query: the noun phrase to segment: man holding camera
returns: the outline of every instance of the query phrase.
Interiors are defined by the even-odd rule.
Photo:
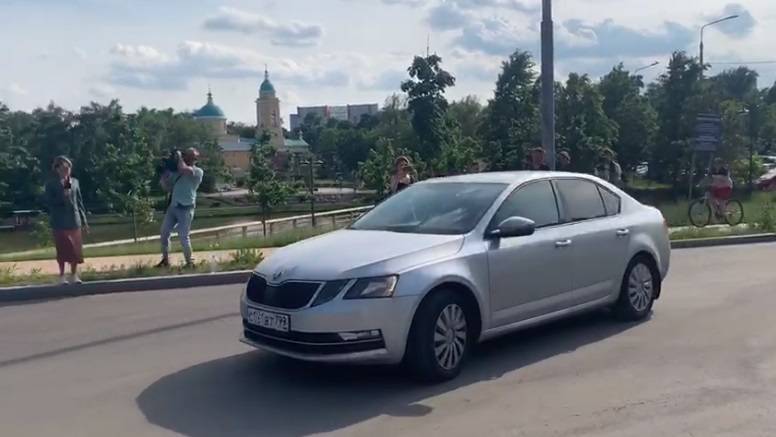
[[[198,150],[189,147],[183,154],[177,150],[174,155],[177,162],[177,170],[163,174],[161,182],[163,189],[169,193],[167,210],[161,229],[161,241],[162,259],[156,267],[170,267],[169,250],[171,233],[176,227],[184,255],[187,268],[193,266],[192,251],[190,239],[190,232],[195,210],[197,191],[203,179],[204,171],[196,165],[199,155]]]

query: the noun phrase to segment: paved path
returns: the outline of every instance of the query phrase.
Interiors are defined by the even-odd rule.
[[[417,386],[391,369],[335,367],[299,364],[249,349],[236,341],[241,327],[236,307],[241,286],[95,296],[0,308],[0,436],[55,436],[299,436],[312,434],[346,436],[594,436],[598,437],[663,436],[775,436],[776,428],[776,272],[773,268],[776,245],[754,245],[675,252],[671,275],[651,320],[637,325],[620,324],[598,314],[510,336],[482,346],[459,379],[439,386]]]
[[[160,254],[153,254],[151,255],[134,255],[111,257],[103,257],[89,258],[85,259],[85,263],[81,266],[82,270],[91,268],[99,271],[122,266],[129,267],[139,264],[156,264],[160,259]],[[44,274],[58,274],[58,267],[55,260],[39,260],[37,261],[9,262],[0,262],[0,269],[8,268],[12,268],[16,274],[26,274],[36,270]],[[194,255],[195,261],[207,260],[209,262],[228,261],[234,250],[221,250],[223,251],[195,252]],[[171,263],[176,264],[182,264],[184,260],[182,253],[170,253]],[[261,250],[265,257],[272,253],[273,248],[266,248]]]

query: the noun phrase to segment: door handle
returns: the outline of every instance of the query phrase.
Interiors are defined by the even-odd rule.
[[[617,229],[616,235],[619,237],[624,237],[629,235],[630,231],[629,229],[619,229],[618,231]]]
[[[572,240],[568,239],[566,240],[556,241],[555,243],[555,247],[558,248],[562,248],[570,246],[572,244]]]

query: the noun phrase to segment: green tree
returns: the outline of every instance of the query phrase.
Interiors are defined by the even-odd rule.
[[[682,169],[687,168],[690,152],[689,146],[698,112],[716,111],[715,103],[708,100],[710,96],[703,94],[703,88],[700,82],[702,68],[697,59],[689,57],[683,52],[675,52],[670,59],[667,72],[661,75],[656,82],[649,87],[648,96],[658,115],[658,131],[655,143],[652,149],[649,167],[652,178],[660,181],[671,182],[676,186],[682,173]]]
[[[476,96],[470,95],[458,101],[455,101],[450,104],[448,110],[448,117],[456,122],[460,130],[460,134],[465,137],[476,137],[480,130],[480,126],[482,122],[482,115],[483,107]]]
[[[417,150],[423,159],[430,159],[438,155],[442,147],[449,139],[449,130],[446,115],[448,104],[444,94],[445,90],[455,85],[455,77],[441,68],[442,58],[435,54],[424,57],[416,56],[408,70],[410,79],[402,83],[401,89],[409,95],[408,108],[411,114],[412,125],[419,139],[419,144]]]
[[[211,193],[216,192],[218,181],[227,181],[231,179],[231,175],[226,167],[223,154],[223,150],[215,140],[206,140],[199,148],[201,156],[198,166],[202,168],[204,173],[200,190],[207,193]]]
[[[763,108],[762,114],[762,123],[760,127],[759,136],[762,140],[764,151],[770,153],[776,149],[776,104],[772,104]]]
[[[227,125],[227,133],[231,135],[236,135],[243,138],[255,138],[257,126],[253,125],[249,125],[241,122],[229,122]]]
[[[155,177],[153,161],[148,159],[152,152],[147,142],[131,124],[116,100],[106,106],[95,103],[83,108],[76,116],[76,125],[72,128],[73,148],[72,156],[84,190],[84,200],[87,204],[103,206],[111,211],[131,212],[134,204],[131,193],[142,198],[150,194],[151,184]]]
[[[463,137],[457,137],[445,144],[438,159],[434,162],[435,172],[439,174],[446,175],[464,174],[469,172],[478,167],[479,160],[482,154],[482,145],[477,139],[467,136]]]
[[[759,73],[744,66],[734,69],[726,70],[711,78],[711,85],[714,92],[719,93],[722,99],[728,100],[749,101],[755,98],[759,93],[757,85]]]
[[[269,144],[270,136],[265,130],[260,136],[252,148],[251,167],[248,181],[250,194],[257,203],[259,207],[265,235],[266,235],[266,223],[273,209],[285,203],[288,196],[292,195],[293,191],[289,185],[278,176],[273,166],[273,161],[277,151]]]
[[[609,119],[603,109],[603,97],[597,87],[593,85],[589,76],[571,73],[566,83],[557,96],[557,132],[559,137],[558,148],[567,150],[571,155],[574,169],[585,172],[592,172],[604,148],[611,148],[617,138],[617,125]]]
[[[521,169],[524,154],[529,148],[537,144],[539,137],[539,111],[534,86],[536,80],[535,65],[529,52],[517,50],[502,65],[502,71],[497,79],[494,98],[490,100],[485,111],[483,128],[485,140],[483,154],[491,169],[496,170]]]
[[[623,170],[634,171],[637,165],[647,160],[647,154],[657,132],[657,114],[647,98],[643,96],[641,92],[644,86],[641,76],[634,75],[625,70],[621,63],[600,80],[599,87],[604,100],[602,106],[605,114],[617,125],[619,135],[613,146]]]
[[[303,138],[310,146],[312,152],[317,155],[319,152],[321,134],[325,126],[323,119],[318,115],[314,113],[308,113],[302,122],[302,124],[298,127],[294,133],[299,138]]]

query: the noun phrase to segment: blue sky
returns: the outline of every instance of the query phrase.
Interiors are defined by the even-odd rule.
[[[537,57],[541,0],[23,0],[0,0],[0,26],[5,37],[0,42],[0,100],[13,108],[29,110],[52,101],[73,110],[92,101],[106,102],[117,97],[129,112],[143,106],[189,110],[203,105],[208,86],[231,121],[255,122],[255,100],[266,63],[281,100],[285,120],[297,105],[380,103],[397,89],[414,54],[424,53],[427,39],[459,81],[447,96],[456,99],[472,93],[484,101],[490,97],[501,61],[516,48],[532,51]],[[706,36],[706,59],[710,62],[776,61],[776,2],[769,0],[648,0],[554,0],[558,76],[575,71],[598,77],[620,62],[633,69],[659,61],[663,64],[644,73],[648,80],[659,74],[672,50],[680,48],[696,54],[700,24],[735,12],[742,17],[709,30]],[[776,79],[776,64],[752,65],[761,73],[760,86],[770,86]],[[736,64],[714,64],[713,73]]]

